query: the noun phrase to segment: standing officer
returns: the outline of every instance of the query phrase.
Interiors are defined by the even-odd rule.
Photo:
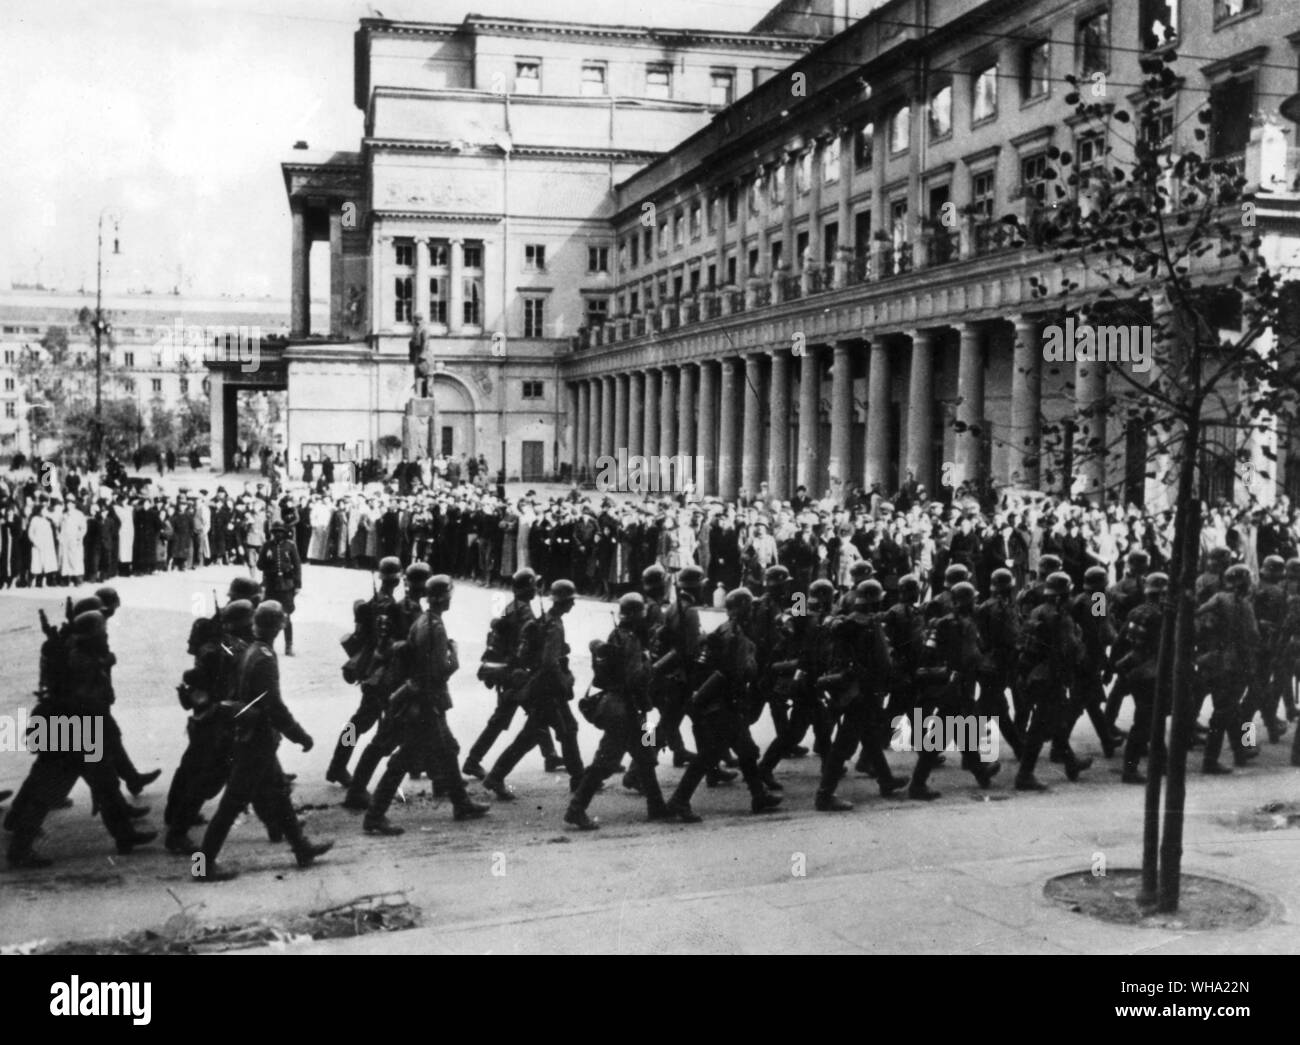
[[[668,814],[655,772],[653,748],[641,726],[642,718],[648,706],[649,663],[642,638],[645,618],[645,601],[639,593],[631,592],[620,598],[618,624],[604,644],[593,644],[597,684],[604,688],[596,723],[604,732],[593,761],[584,771],[565,814],[565,822],[582,830],[595,830],[599,823],[587,815],[586,809],[603,781],[617,770],[624,752],[628,753],[637,769],[640,789],[646,797],[649,819],[664,819]],[[687,774],[698,764],[697,760],[687,767]]]
[[[262,584],[267,600],[277,602],[281,607],[284,619],[285,656],[293,656],[294,637],[291,617],[295,607],[295,597],[301,590],[301,563],[297,547],[290,538],[287,524],[281,519],[271,524],[271,540],[262,548],[257,567],[262,571]]]
[[[287,621],[278,602],[269,600],[259,605],[253,615],[254,640],[241,652],[236,666],[234,735],[229,776],[220,803],[207,828],[200,850],[194,856],[192,872],[198,881],[222,881],[235,877],[236,871],[220,867],[216,861],[236,818],[251,801],[260,805],[289,842],[300,868],[306,868],[332,848],[333,842],[313,843],[305,836],[290,800],[290,791],[276,753],[283,735],[309,752],[314,742],[289,711],[280,694],[278,661],[272,645]]]
[[[1079,759],[1069,745],[1069,713],[1067,691],[1074,683],[1082,653],[1082,644],[1078,629],[1069,611],[1071,580],[1067,573],[1055,571],[1045,579],[1040,604],[1031,612],[1026,627],[1023,663],[1029,721],[1015,784],[1016,790],[1043,791],[1048,789],[1033,775],[1043,743],[1054,740],[1061,745],[1063,762],[1068,779],[1074,782],[1091,764],[1091,759]]]
[[[781,797],[767,793],[758,766],[759,752],[750,734],[746,719],[747,691],[758,675],[754,644],[744,629],[754,603],[753,596],[747,589],[739,588],[727,594],[725,602],[727,620],[704,639],[701,673],[706,679],[691,698],[691,715],[699,756],[687,766],[666,809],[666,815],[688,823],[700,822],[701,818],[690,807],[691,797],[706,773],[707,767],[714,765],[731,749],[737,754],[741,771],[751,794],[751,812],[766,813],[779,805]]]
[[[1198,650],[1197,667],[1198,677],[1210,692],[1213,708],[1205,743],[1202,772],[1209,775],[1231,773],[1217,761],[1226,734],[1233,752],[1235,763],[1239,768],[1258,755],[1258,748],[1245,746],[1240,725],[1239,702],[1259,653],[1260,635],[1250,598],[1251,577],[1249,568],[1241,563],[1226,568],[1222,578],[1223,588],[1208,598],[1197,610]]]
[[[569,705],[573,697],[574,679],[569,667],[569,647],[566,641],[563,617],[571,611],[576,599],[576,588],[570,580],[560,579],[550,585],[551,606],[541,617],[527,622],[521,635],[519,648],[514,660],[524,677],[520,692],[527,719],[520,732],[498,759],[483,781],[483,786],[500,800],[511,801],[516,796],[505,784],[506,777],[519,761],[553,729],[560,740],[572,792],[576,790],[584,769],[577,741],[578,726]]]
[[[398,835],[405,830],[388,822],[385,815],[401,783],[408,773],[428,772],[435,786],[450,797],[456,821],[482,817],[490,807],[471,801],[457,767],[455,741],[445,721],[452,704],[447,681],[460,668],[456,644],[447,636],[442,617],[451,606],[453,586],[449,576],[440,574],[430,577],[424,586],[429,608],[410,628],[405,652],[412,676],[390,697],[391,710],[401,741],[377,785],[363,824],[367,834]]]

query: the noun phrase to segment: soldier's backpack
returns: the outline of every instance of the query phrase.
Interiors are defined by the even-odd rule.
[[[515,656],[515,646],[518,638],[512,620],[504,614],[493,619],[490,623],[485,643],[485,647],[477,673],[477,678],[490,689],[494,689],[506,682]]]

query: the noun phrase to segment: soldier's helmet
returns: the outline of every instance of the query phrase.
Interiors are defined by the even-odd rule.
[[[1300,582],[1300,558],[1292,558],[1286,562],[1285,569],[1285,574],[1288,581],[1295,581]]]
[[[425,562],[414,562],[408,566],[405,572],[405,578],[410,588],[418,593],[422,590],[426,582],[432,574],[432,568]]]
[[[850,566],[850,577],[855,585],[861,581],[867,579],[873,575],[874,571],[874,565],[870,560],[864,559],[860,559],[854,561]]]
[[[261,592],[261,585],[250,577],[236,576],[230,583],[227,597],[231,600],[246,600],[251,601],[258,598]]]
[[[270,528],[273,533],[287,533],[288,529],[287,523],[282,519],[273,521]]]
[[[1207,561],[1212,568],[1225,569],[1231,561],[1231,551],[1227,548],[1223,546],[1216,546],[1207,553]]]
[[[108,611],[114,611],[121,606],[121,599],[115,589],[109,586],[105,586],[97,589],[94,594]]]
[[[1000,568],[992,572],[990,579],[990,586],[993,591],[1002,593],[1011,591],[1014,587],[1014,576],[1010,570],[1005,568]]]
[[[1126,561],[1128,565],[1130,572],[1143,572],[1149,568],[1150,564],[1150,556],[1144,549],[1138,548],[1130,551],[1126,557]]]
[[[808,590],[809,599],[816,603],[827,605],[834,600],[835,588],[830,580],[822,578],[813,581]]]
[[[1105,591],[1109,577],[1107,570],[1101,566],[1094,566],[1087,569],[1084,575],[1083,586],[1086,591],[1092,592]]]
[[[944,574],[944,585],[949,588],[953,587],[957,584],[968,580],[969,576],[969,570],[964,564],[954,563],[947,567]]]
[[[103,604],[99,598],[95,596],[86,596],[76,601],[73,606],[72,611],[73,620],[74,619],[84,613],[93,612],[102,612],[104,608]]]
[[[883,586],[873,578],[862,582],[853,589],[853,608],[876,609],[883,602],[884,592]]]
[[[453,589],[453,584],[451,578],[444,574],[429,576],[424,585],[424,595],[432,601],[449,599]]]
[[[549,594],[554,603],[563,604],[572,604],[576,599],[576,588],[572,581],[565,579],[558,579],[549,585]]]
[[[634,592],[629,592],[621,597],[618,604],[619,617],[620,621],[636,621],[642,619],[645,613],[645,600],[641,594]]]
[[[954,608],[968,610],[974,607],[976,596],[976,591],[973,585],[966,581],[962,581],[953,585],[949,592]]]
[[[517,595],[525,595],[530,598],[536,592],[537,576],[531,568],[525,568],[516,572],[511,578],[512,590]]]
[[[97,609],[91,609],[76,614],[73,619],[71,629],[73,635],[86,636],[103,634],[106,630],[105,619],[102,612]]]
[[[386,578],[394,578],[400,576],[402,572],[400,560],[397,557],[390,556],[382,558],[378,566],[378,571],[381,577]]]
[[[221,610],[221,623],[230,628],[248,627],[253,623],[254,615],[254,606],[252,602],[246,599],[237,599],[229,602]]]
[[[663,594],[667,586],[667,574],[663,567],[657,564],[652,564],[643,570],[641,576],[642,587],[647,592],[653,595]]]
[[[277,633],[283,628],[286,618],[284,611],[280,603],[274,600],[269,600],[259,604],[253,614],[253,625],[256,632],[264,634],[268,633],[273,634]]]
[[[920,578],[913,574],[909,574],[899,579],[898,589],[900,598],[910,599],[919,597],[920,589]]]
[[[1062,566],[1062,562],[1059,556],[1053,553],[1048,553],[1040,556],[1038,572],[1040,577],[1045,577],[1054,572],[1060,571]]]
[[[1162,594],[1168,591],[1169,585],[1169,579],[1168,575],[1162,572],[1156,572],[1146,575],[1143,584],[1143,591],[1145,595]]]
[[[728,613],[737,612],[746,613],[751,609],[753,602],[753,595],[747,588],[737,588],[726,594],[724,606]]]
[[[689,565],[684,567],[678,572],[676,580],[678,589],[697,595],[703,588],[706,579],[704,571],[698,566]]]
[[[1281,556],[1271,555],[1266,557],[1261,567],[1261,577],[1271,582],[1279,580],[1285,575],[1286,564]]]
[[[1226,584],[1242,588],[1248,588],[1251,582],[1251,574],[1249,568],[1243,564],[1236,564],[1231,566],[1224,572],[1223,579]]]
[[[1069,574],[1058,570],[1051,573],[1047,578],[1045,584],[1046,594],[1058,596],[1068,596],[1072,589],[1072,582]]]
[[[791,578],[789,571],[785,566],[777,564],[767,567],[764,573],[764,583],[765,589],[773,591],[782,591],[789,585]]]

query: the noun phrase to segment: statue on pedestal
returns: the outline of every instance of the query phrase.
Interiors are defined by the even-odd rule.
[[[414,328],[409,343],[409,359],[414,368],[415,394],[417,398],[430,398],[432,394],[433,363],[428,354],[427,345],[428,333],[422,316],[418,315],[414,317]]]

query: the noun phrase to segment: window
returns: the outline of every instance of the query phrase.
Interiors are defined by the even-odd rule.
[[[739,195],[735,187],[731,187],[727,193],[727,220],[728,224],[736,223],[738,217]]]
[[[1258,12],[1260,8],[1260,0],[1214,0],[1214,21],[1216,26],[1228,20],[1244,15]]]
[[[462,310],[463,324],[470,326],[481,326],[482,320],[482,280],[476,277],[465,277],[462,282],[462,291],[463,295]]]
[[[716,69],[711,72],[710,104],[716,106],[728,106],[734,101],[734,94],[735,74],[733,70],[722,70]]]
[[[835,135],[821,152],[822,167],[822,177],[824,185],[838,182],[840,174],[841,142],[839,135]]]
[[[608,247],[601,246],[599,247],[589,247],[588,273],[603,274],[608,273]]]
[[[697,266],[692,268],[689,274],[689,284],[690,292],[693,296],[700,289],[701,275],[700,268]]]
[[[1094,174],[1103,168],[1105,156],[1105,139],[1101,133],[1090,133],[1079,136],[1076,143],[1076,152],[1075,169],[1081,186],[1088,184]]]
[[[796,189],[800,194],[808,192],[811,184],[812,150],[810,149],[801,153],[796,168]]]
[[[179,377],[179,391],[182,396],[188,395],[189,383],[187,377]]]
[[[1176,42],[1178,33],[1178,0],[1139,0],[1139,22],[1140,44],[1143,49],[1150,50]],[[1216,3],[1216,20],[1218,7]]]
[[[590,297],[585,300],[586,312],[586,323],[589,328],[593,328],[601,326],[605,323],[608,317],[609,305],[608,299],[604,297]]]
[[[4,380],[4,387],[6,392],[11,392],[15,391],[15,379],[11,377],[6,377]]]
[[[1048,162],[1046,153],[1042,152],[1025,157],[1021,163],[1021,182],[1022,194],[1027,198],[1035,199],[1041,203],[1046,201],[1047,184],[1046,173]]]
[[[129,368],[135,365],[134,351],[125,351],[123,354],[123,365]]]
[[[997,66],[993,65],[980,70],[974,78],[972,92],[972,125],[997,116]]]
[[[904,104],[896,109],[891,117],[889,127],[889,146],[891,154],[906,151],[910,145],[910,105]]]
[[[586,96],[604,96],[606,92],[606,65],[602,63],[589,62],[583,64],[581,72],[581,95]]]
[[[639,311],[639,292],[635,291],[630,291],[628,301],[630,314],[637,314]]]
[[[1250,136],[1255,100],[1255,87],[1253,78],[1239,78],[1212,85],[1210,92],[1210,146],[1209,155],[1216,158],[1231,156],[1244,152]]]
[[[774,273],[779,270],[782,262],[783,254],[783,243],[779,240],[773,240],[770,245],[771,257],[771,269]]]
[[[1162,153],[1167,156],[1172,147],[1173,127],[1173,114],[1171,109],[1167,109],[1143,119],[1141,133],[1141,141],[1148,148],[1158,153]]]
[[[1022,100],[1026,101],[1048,95],[1050,88],[1050,45],[1047,40],[1028,45],[1022,52],[1021,65],[1021,82]]]
[[[972,174],[972,192],[971,209],[974,220],[978,223],[991,221],[994,215],[995,197],[995,173],[992,169]]]
[[[151,389],[154,394],[161,394],[162,390],[162,380],[159,378],[153,378],[151,381]]]
[[[527,399],[540,399],[544,398],[544,382],[535,380],[527,380],[522,382],[522,398]]]
[[[121,380],[122,389],[128,393],[134,393],[136,388],[135,379],[128,377],[123,377]]]
[[[413,242],[395,243],[395,262],[397,266],[409,268],[413,266],[414,262],[414,246]]]
[[[823,232],[823,256],[822,261],[825,267],[830,268],[833,264],[838,251],[839,241],[839,229],[838,222],[829,222],[824,225]]]
[[[540,59],[518,59],[516,65],[514,92],[518,94],[540,95]]]
[[[447,324],[448,295],[449,279],[448,275],[436,275],[431,277],[429,285],[430,293],[430,322],[443,325]]]
[[[932,141],[946,137],[951,134],[952,126],[952,90],[951,85],[944,85],[932,93],[928,109],[929,134]]]
[[[1081,75],[1088,76],[1095,72],[1109,72],[1109,13],[1103,10],[1078,21],[1076,39],[1076,53]]]
[[[7,365],[12,365],[15,360],[15,355],[13,349],[6,349],[4,352],[4,363]]]
[[[734,255],[728,257],[726,266],[727,278],[727,285],[732,286],[737,285],[737,259]]]
[[[907,243],[908,237],[907,228],[908,200],[904,197],[892,200],[889,206],[891,239],[895,249],[899,249]]]
[[[772,176],[772,199],[774,203],[783,203],[786,195],[786,175],[787,165],[782,162],[775,166]]]
[[[543,336],[544,322],[544,311],[545,299],[540,297],[529,297],[524,299],[524,336],[530,338],[539,338]]]
[[[872,166],[874,145],[874,122],[869,122],[858,130],[855,136],[855,169],[860,170],[866,170]]]
[[[5,417],[8,419],[12,419],[16,418],[16,404],[12,401],[7,401],[5,404]]]
[[[660,253],[667,253],[670,245],[670,226],[668,222],[665,222],[658,227],[659,235],[659,241],[658,248]]]
[[[465,268],[470,269],[482,269],[483,265],[483,248],[481,242],[466,242],[463,247],[463,263]]]
[[[751,277],[755,276],[758,270],[759,260],[759,252],[757,248],[752,248],[748,250],[746,260],[746,276]]]
[[[447,268],[449,263],[449,246],[447,241],[430,241],[429,246],[429,251],[431,267],[436,268]]]
[[[646,94],[647,98],[670,99],[672,87],[671,81],[672,69],[670,65],[658,63],[654,63],[646,66]]]
[[[525,271],[544,272],[546,268],[545,245],[539,244],[525,244]]]
[[[685,242],[685,218],[682,212],[678,211],[674,216],[673,221],[673,242],[675,247],[682,247]]]
[[[413,279],[409,276],[400,276],[395,278],[395,321],[401,323],[412,323],[413,297]]]
[[[698,239],[702,234],[702,207],[697,203],[691,206],[690,217],[690,232],[692,239]]]

